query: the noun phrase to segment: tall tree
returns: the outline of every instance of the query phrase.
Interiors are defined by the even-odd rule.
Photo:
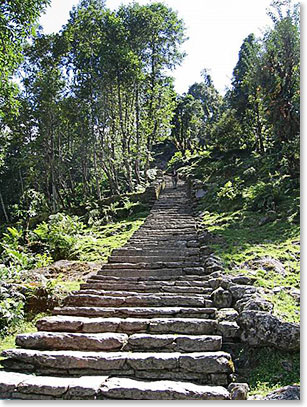
[[[185,95],[177,97],[176,106],[174,113],[174,116],[172,120],[172,130],[171,137],[173,142],[179,151],[185,156],[187,151],[193,151],[199,144],[199,133],[201,128],[203,111],[202,110],[202,106],[199,100],[195,100],[192,95]]]
[[[202,131],[201,131],[203,140],[202,141],[203,144],[208,144],[210,140],[210,133],[213,123],[217,121],[219,116],[220,110],[222,103],[222,96],[219,94],[214,85],[211,77],[206,68],[201,72],[203,79],[203,81],[199,83],[195,83],[189,88],[188,93],[201,102],[203,113],[202,118],[203,122]]]
[[[293,5],[290,0],[283,1],[274,1],[271,8],[270,15],[274,23],[274,28],[266,33],[264,40],[264,47],[259,75],[259,80],[261,84],[266,117],[273,130],[273,148],[276,154],[276,159],[287,172],[294,177],[299,175],[299,144],[300,122],[300,38],[299,15],[299,4]]]

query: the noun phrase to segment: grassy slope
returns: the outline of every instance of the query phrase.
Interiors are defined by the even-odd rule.
[[[142,225],[148,214],[147,212],[143,212],[125,220],[108,224],[104,226],[89,228],[83,231],[74,249],[74,258],[75,258],[81,261],[106,261],[113,249],[123,246],[137,229]]]
[[[261,167],[263,163],[259,157],[252,159],[246,156],[239,158],[226,155],[224,157],[212,158],[204,157],[192,160],[181,171],[202,182],[202,187],[206,192],[205,196],[199,201],[197,211],[202,214],[203,221],[211,235],[209,244],[222,261],[226,272],[232,274],[243,273],[257,278],[257,285],[265,290],[267,298],[274,303],[274,312],[280,319],[290,322],[300,322],[299,303],[290,293],[300,288],[300,244],[300,232],[298,214],[299,192],[297,185],[285,177],[281,179],[277,174],[273,177],[265,175]],[[245,380],[249,383],[252,395],[264,395],[279,387],[300,382],[299,361],[299,354],[283,352],[272,349],[243,350],[237,357],[241,360],[248,360],[248,368],[244,370]]]

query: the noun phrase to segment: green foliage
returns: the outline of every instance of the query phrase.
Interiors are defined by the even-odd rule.
[[[2,282],[0,286],[0,329],[1,335],[5,335],[11,327],[15,326],[23,319],[24,315],[24,303],[25,297],[14,285],[5,283],[8,274],[4,267],[0,264],[0,278]]]
[[[256,351],[253,349],[250,351],[248,356],[251,366],[248,371],[246,379],[250,388],[250,395],[259,395],[263,396],[276,389],[287,385],[300,384],[300,357],[298,353],[288,353],[269,348],[263,348]]]
[[[241,196],[242,194],[242,181],[239,177],[235,177],[233,181],[228,181],[224,184],[217,194],[217,196],[220,200],[223,199],[229,200],[231,201]]]
[[[5,114],[14,112],[16,106],[14,106],[15,87],[11,80],[11,76],[22,59],[22,50],[25,40],[30,37],[35,33],[35,24],[41,12],[50,1],[48,0],[37,0],[34,2],[31,0],[2,0],[0,6],[0,40],[1,44],[0,53],[0,92],[1,96],[0,103],[0,132],[2,129],[1,122]]]
[[[299,288],[300,284],[300,267],[299,228],[284,218],[276,219],[276,217],[270,218],[263,224],[263,214],[243,210],[223,213],[208,211],[203,215],[204,223],[212,234],[219,238],[213,240],[211,245],[217,255],[221,257],[227,273],[246,273],[257,278],[257,286],[272,290],[276,287],[286,287],[286,291],[277,295],[268,290],[268,297],[275,305],[275,311],[276,315],[287,321],[299,322],[299,305],[289,293],[292,287]]]
[[[202,115],[203,113],[201,103],[189,94],[182,96],[177,96],[176,105],[174,112],[174,116],[172,120],[172,129],[171,138],[177,148],[182,154],[186,154],[186,152],[193,150],[200,140],[200,134]]]
[[[77,216],[70,216],[62,213],[58,213],[54,215],[50,215],[48,223],[44,222],[40,224],[35,228],[34,232],[41,241],[48,244],[53,258],[54,260],[63,259],[70,259],[72,254],[73,249],[78,240],[79,237],[85,227],[85,225],[81,222]]]
[[[80,236],[73,249],[72,256],[81,261],[106,261],[113,249],[123,246],[137,229],[142,225],[147,215],[146,211],[145,213],[140,213],[129,219],[129,218],[123,221],[111,223],[104,226],[97,225],[97,226],[87,230],[85,230],[83,236]]]
[[[12,327],[8,328],[6,333],[3,332],[3,335],[0,335],[0,362],[2,358],[1,354],[3,350],[16,348],[15,340],[16,338],[16,334],[21,333],[19,332],[28,333],[36,332],[37,330],[35,326],[35,320],[44,316],[45,315],[39,314],[34,319],[30,321],[27,321],[23,319],[20,320],[18,324]]]

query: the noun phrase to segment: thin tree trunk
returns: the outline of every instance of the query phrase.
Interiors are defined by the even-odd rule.
[[[9,223],[9,218],[7,214],[5,206],[2,195],[1,190],[0,192],[0,200],[3,212],[7,223]]]

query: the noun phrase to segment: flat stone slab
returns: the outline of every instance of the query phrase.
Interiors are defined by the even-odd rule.
[[[85,376],[78,378],[57,377],[43,376],[36,376],[25,374],[6,372],[0,371],[0,399],[30,399],[34,400],[41,399],[75,399],[90,398],[95,399],[99,390],[108,378],[108,376]]]
[[[89,293],[89,290],[98,290],[100,293],[100,295],[119,295],[124,292],[126,296],[132,294],[136,295],[141,292],[144,293],[174,293],[178,294],[189,293],[202,294],[206,295],[211,293],[212,289],[204,286],[200,286],[174,285],[168,285],[160,284],[162,285],[152,284],[148,285],[144,284],[125,284],[107,283],[99,282],[95,281],[81,284],[80,289],[80,293]]]
[[[81,294],[74,294],[66,297],[64,304],[68,306],[76,305],[79,306],[120,306],[155,306],[157,307],[162,305],[167,306],[184,306],[201,307],[212,306],[213,302],[209,298],[209,296],[196,294],[192,296],[173,294],[173,295],[165,293],[159,294],[146,295],[142,293],[135,293],[135,295],[129,295],[125,296],[123,292],[121,296],[101,295],[89,294]]]
[[[16,345],[21,347],[33,349],[76,350],[101,350],[105,351],[121,349],[128,340],[128,335],[120,333],[102,333],[94,334],[72,333],[62,333],[40,332],[36,332],[34,333],[17,335],[16,340]]]
[[[35,332],[35,333],[17,335],[16,340],[17,345],[26,349],[47,350],[74,350],[97,351],[97,350],[108,351],[120,350],[123,351],[133,350],[144,351],[148,350],[167,351],[191,352],[216,351],[221,350],[222,340],[222,336],[197,335],[145,334],[133,334],[129,336],[125,334],[112,333],[94,334],[68,333]]]
[[[204,319],[215,318],[216,308],[201,308],[179,307],[56,307],[53,311],[54,315],[80,316],[87,317],[144,317],[152,318],[167,317],[198,318],[206,318]]]
[[[219,386],[203,386],[185,382],[163,381],[146,382],[134,379],[103,376],[84,376],[76,378],[41,376],[4,372],[0,372],[0,399],[49,400],[111,399],[142,400],[230,400],[229,392],[223,387]]]
[[[62,369],[66,371],[72,369],[78,369],[78,371],[90,369],[100,372],[120,371],[123,374],[132,370],[163,371],[170,372],[174,370],[186,371],[186,372],[207,374],[214,373],[224,373],[229,374],[233,372],[230,354],[221,351],[211,352],[180,353],[176,352],[167,353],[129,352],[94,352],[90,351],[86,352],[78,351],[41,351],[29,349],[12,349],[3,351],[2,355],[7,358],[15,360],[24,363],[30,363],[36,368],[50,368],[59,370]]]
[[[111,399],[142,400],[229,400],[230,398],[229,392],[224,388],[220,386],[203,386],[184,382],[164,381],[144,382],[126,378],[110,378],[102,387],[100,390],[101,394]]]
[[[156,333],[166,333],[203,334],[214,334],[217,332],[218,324],[216,320],[195,318],[107,318],[93,318],[69,316],[53,316],[43,318],[37,321],[36,326],[39,331],[74,332],[100,333],[107,332],[135,333],[139,332]]]

